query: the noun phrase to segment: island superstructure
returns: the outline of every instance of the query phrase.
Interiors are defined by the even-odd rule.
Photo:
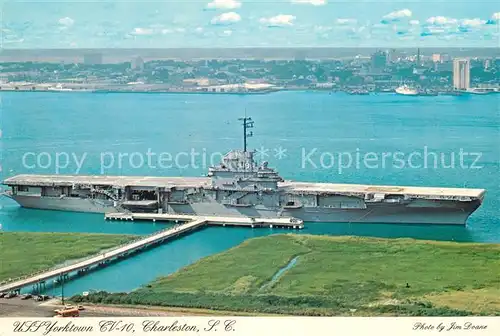
[[[79,175],[18,175],[5,180],[4,184],[11,188],[6,194],[25,208],[101,213],[118,212],[185,214],[203,216],[241,216],[255,218],[293,217],[308,222],[389,223],[450,224],[464,225],[469,217],[482,203],[485,193],[485,189],[440,188],[322,183],[286,181],[267,162],[257,163],[254,159],[254,151],[247,151],[247,128],[254,126],[251,118],[243,117],[244,141],[243,150],[233,150],[224,156],[221,163],[210,168],[206,177],[89,176]]]

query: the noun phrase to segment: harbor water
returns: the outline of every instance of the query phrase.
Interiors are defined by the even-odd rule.
[[[499,160],[500,120],[498,95],[468,96],[407,97],[390,94],[359,96],[338,93],[297,91],[258,95],[143,94],[137,93],[103,94],[70,92],[66,93],[1,92],[1,179],[22,173],[184,176],[200,176],[206,173],[211,161],[217,162],[221,154],[242,146],[241,127],[237,119],[246,113],[255,121],[254,136],[249,139],[249,147],[259,149],[255,158],[267,161],[286,179],[321,182],[483,188],[488,190],[483,205],[470,218],[467,226],[436,226],[340,223],[306,223],[306,228],[299,233],[388,237],[407,237],[421,239],[500,243],[500,174]],[[160,276],[168,275],[201,258],[233,247],[248,238],[290,231],[286,230],[211,227],[174,241],[66,284],[65,293],[70,294],[89,290],[130,291]],[[163,228],[166,224],[139,222],[105,222],[102,214],[89,214],[23,209],[3,197],[0,201],[0,222],[3,231],[93,232],[106,233],[147,234]]]

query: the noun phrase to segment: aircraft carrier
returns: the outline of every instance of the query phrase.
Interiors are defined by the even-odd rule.
[[[308,222],[384,223],[465,225],[468,218],[482,203],[485,193],[484,189],[414,187],[298,182],[285,180],[265,162],[258,164],[254,159],[254,151],[247,151],[247,129],[253,127],[253,121],[246,117],[241,119],[243,123],[244,141],[243,150],[234,150],[225,155],[219,165],[210,167],[206,177],[153,177],[119,176],[47,175],[19,175],[6,179],[3,183],[11,188],[5,194],[27,208],[100,213],[119,212],[185,214],[203,216],[241,216],[255,218],[293,217]]]

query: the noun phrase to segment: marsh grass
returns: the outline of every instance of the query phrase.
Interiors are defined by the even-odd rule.
[[[0,281],[29,274],[65,263],[71,260],[83,258],[124,243],[136,238],[136,236],[126,235],[92,234],[70,233],[47,233],[31,232],[27,233],[19,232],[4,232],[0,234]]]
[[[388,239],[299,235],[275,235],[249,240],[234,248],[219,254],[205,258],[169,276],[160,278],[147,286],[129,294],[118,294],[98,293],[85,299],[98,303],[155,305],[252,312],[310,315],[452,316],[459,315],[500,314],[497,297],[500,290],[500,245],[421,241],[409,239]],[[297,263],[282,274],[272,286],[261,288],[282,268],[298,255]]]

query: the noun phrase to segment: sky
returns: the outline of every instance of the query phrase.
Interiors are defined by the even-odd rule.
[[[385,1],[363,0],[342,1],[334,0],[239,0],[127,1],[123,0],[105,1],[20,1],[0,0],[2,7],[2,24],[1,47],[13,49],[27,48],[141,48],[210,47],[431,47],[500,47],[500,2],[489,0],[468,1],[434,0],[389,0]]]

